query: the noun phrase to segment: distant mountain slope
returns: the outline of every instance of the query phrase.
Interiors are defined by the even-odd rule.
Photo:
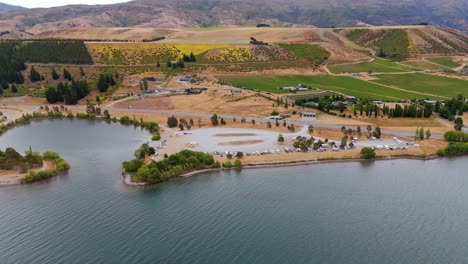
[[[359,0],[202,0],[136,0],[132,2],[118,4],[89,6],[79,5],[41,9],[19,10],[0,14],[0,29],[12,28],[26,30],[36,33],[48,30],[82,27],[156,27],[160,28],[189,27],[234,26],[253,25],[260,22],[264,22],[279,26],[299,24],[304,25],[313,25],[321,27],[367,25],[389,25],[412,24],[424,22],[453,28],[468,32],[468,1],[462,0]]]
[[[23,7],[18,6],[10,5],[3,3],[0,2],[0,13],[4,12],[8,12],[8,11],[24,9]]]

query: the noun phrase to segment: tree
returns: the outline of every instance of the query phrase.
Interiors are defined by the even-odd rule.
[[[360,154],[361,158],[364,159],[374,159],[376,155],[375,150],[373,148],[367,147],[365,147],[361,149]]]
[[[80,68],[80,73],[81,77],[84,77],[86,75],[81,65],[80,67],[79,70]]]
[[[278,139],[277,138],[278,143],[283,144],[285,140],[283,135],[281,134],[279,134]]]
[[[239,159],[241,159],[243,156],[244,155],[242,151],[238,151],[236,154],[236,157]]]
[[[106,92],[108,88],[108,84],[106,80],[106,76],[104,74],[100,74],[98,78],[97,87],[100,92]]]
[[[173,128],[173,127],[177,127],[178,125],[178,121],[176,117],[172,115],[171,117],[168,117],[167,123],[168,127]]]
[[[72,81],[72,79],[73,79],[71,74],[65,67],[63,70],[63,74],[64,78],[68,80],[68,81]]]
[[[183,123],[179,123],[179,127],[180,131],[184,131],[184,124]]]
[[[146,91],[148,90],[148,83],[146,79],[144,77],[143,82],[143,90]]]
[[[251,120],[252,125],[256,125],[254,124],[256,123],[254,119]]]
[[[380,127],[376,127],[373,133],[373,136],[378,139],[382,138],[381,137],[381,131]]]
[[[29,74],[31,82],[36,82],[41,80],[41,75],[35,70],[34,65],[32,68],[31,66],[30,74]]]
[[[218,118],[217,114],[213,114],[211,118],[210,119],[212,123],[213,126],[217,126],[219,124],[218,119]]]
[[[192,51],[189,56],[190,58],[190,62],[196,62],[196,58],[194,54],[193,53]]]
[[[13,85],[12,83],[11,88],[12,93],[17,93],[18,91],[18,89],[16,85],[14,83]]]
[[[53,80],[57,80],[59,79],[59,75],[55,70],[55,68],[52,68],[51,75]]]
[[[426,139],[430,139],[431,135],[431,133],[429,129],[427,131],[426,129],[425,136],[426,134]]]
[[[313,125],[309,125],[308,127],[308,131],[309,133],[313,133],[314,132],[314,128]]]
[[[421,127],[419,133],[419,140],[424,140],[424,128]]]
[[[57,90],[55,88],[51,87],[50,87],[46,90],[45,94],[46,98],[49,103],[56,103],[58,100]]]
[[[455,128],[456,131],[461,131],[463,127],[463,119],[461,117],[457,117],[454,122],[455,124],[454,128]]]
[[[231,153],[229,153],[225,156],[229,159],[233,159],[231,158],[233,157]]]
[[[109,114],[108,110],[104,110],[104,119],[106,120],[110,120],[111,119],[110,112]]]

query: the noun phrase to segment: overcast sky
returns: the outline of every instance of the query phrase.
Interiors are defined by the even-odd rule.
[[[36,7],[45,7],[60,6],[74,4],[111,4],[116,3],[127,2],[130,0],[0,0],[0,2],[1,2],[12,5],[19,5],[25,7],[31,8]]]

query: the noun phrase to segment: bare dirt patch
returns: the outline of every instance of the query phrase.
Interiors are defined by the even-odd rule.
[[[256,136],[256,134],[252,133],[224,133],[222,134],[217,134],[214,136],[221,137],[235,137],[252,136]]]
[[[245,145],[256,144],[264,142],[263,140],[245,140],[243,141],[234,141],[224,142],[218,143],[218,145],[223,146],[230,146]]]

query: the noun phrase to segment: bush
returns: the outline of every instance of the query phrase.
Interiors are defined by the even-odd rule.
[[[468,142],[468,133],[466,133],[462,131],[449,131],[444,134],[444,138],[448,141],[453,142]]]
[[[232,159],[233,155],[230,153],[229,153],[225,156],[229,159]]]
[[[235,160],[234,163],[234,167],[235,167],[239,169],[242,167],[242,164],[240,160]]]
[[[223,167],[226,168],[231,168],[232,166],[232,165],[231,161],[225,161],[227,162],[223,163]]]
[[[55,152],[51,151],[47,151],[42,154],[44,155],[42,155],[45,160],[55,160],[60,158],[59,154]]]
[[[123,167],[125,171],[125,172],[130,173],[138,171],[138,170],[142,165],[143,167],[144,161],[141,159],[133,159],[135,160],[125,161],[123,163]]]
[[[202,152],[197,152],[189,150],[183,150],[168,157],[163,160],[156,162],[153,161],[148,164],[144,164],[143,158],[124,162],[123,166],[126,172],[131,173],[133,181],[141,182],[154,183],[160,182],[168,179],[172,177],[176,177],[192,171],[203,169],[212,168],[221,165],[215,163],[213,156]],[[135,152],[137,157],[141,156],[142,152],[145,153],[151,149],[147,144],[143,144],[141,148]]]
[[[444,151],[445,155],[450,157],[464,154],[468,154],[468,143],[454,142],[450,142],[448,146],[446,147]]]
[[[152,141],[158,141],[162,138],[161,137],[159,133],[158,134],[154,134],[152,137]]]
[[[367,147],[365,147],[361,149],[360,154],[361,158],[364,159],[374,159],[376,155],[375,150],[373,148]]]

